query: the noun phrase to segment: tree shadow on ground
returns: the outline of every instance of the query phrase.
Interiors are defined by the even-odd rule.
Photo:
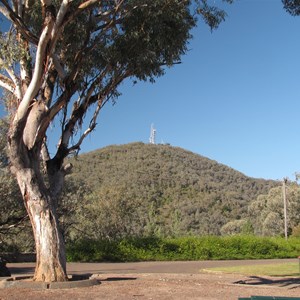
[[[101,279],[101,281],[126,281],[133,280],[137,280],[137,278],[135,277],[109,277],[105,279]]]
[[[300,288],[300,277],[279,278],[266,277],[256,276],[249,276],[247,279],[241,280],[234,282],[234,284],[258,285],[265,285],[272,286],[287,287],[291,289],[298,288]]]

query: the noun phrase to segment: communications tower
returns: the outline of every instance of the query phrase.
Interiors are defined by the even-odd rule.
[[[151,124],[150,138],[149,139],[150,144],[156,144],[155,137],[156,139],[156,129],[154,128],[154,124]]]

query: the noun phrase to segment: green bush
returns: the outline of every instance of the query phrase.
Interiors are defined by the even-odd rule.
[[[118,251],[115,250],[119,247],[118,242],[116,242],[105,240],[101,241],[87,240],[80,240],[82,241],[73,242],[67,246],[67,260],[70,261],[93,262],[102,261],[120,261],[122,257],[118,257]]]
[[[260,259],[283,258],[291,258],[300,256],[300,238],[291,238],[287,241],[282,238],[273,238],[250,236],[229,236],[225,237],[215,236],[205,236],[203,237],[158,238],[157,237],[137,238],[129,238],[116,241],[108,240],[82,240],[70,243],[67,247],[67,255],[68,261],[96,262],[107,261],[117,261],[121,262],[130,261],[149,261],[154,260],[158,261],[169,260],[215,260],[238,259]]]

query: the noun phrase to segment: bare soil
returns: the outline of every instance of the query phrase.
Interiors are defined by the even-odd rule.
[[[136,272],[131,265],[126,272],[120,269],[119,265],[112,265],[109,269],[115,269],[115,272],[109,272],[108,266],[106,272],[99,273],[95,277],[101,281],[99,285],[86,288],[82,288],[51,290],[15,289],[0,289],[0,300],[31,300],[50,299],[48,300],[60,299],[64,300],[71,299],[108,299],[112,300],[116,299],[120,300],[125,299],[156,299],[163,300],[167,299],[178,300],[196,299],[217,300],[238,299],[238,297],[249,297],[254,295],[267,296],[279,296],[300,297],[300,278],[284,277],[285,278],[274,277],[251,277],[237,274],[209,273],[203,271],[190,273],[186,272],[187,270],[178,271],[178,273]],[[93,265],[83,265],[79,267],[85,271],[89,267],[90,271]]]

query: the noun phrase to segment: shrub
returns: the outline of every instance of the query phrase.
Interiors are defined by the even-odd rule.
[[[155,260],[159,261],[166,260],[210,260],[243,259],[259,259],[282,258],[298,257],[300,254],[300,238],[291,238],[287,241],[283,238],[273,238],[250,236],[237,236],[222,237],[216,236],[192,237],[168,238],[146,237],[148,238],[129,238],[116,241],[108,240],[83,240],[74,242],[68,245],[67,250],[67,255],[68,261],[100,262],[101,261],[118,261],[122,262],[129,261],[146,261]]]

